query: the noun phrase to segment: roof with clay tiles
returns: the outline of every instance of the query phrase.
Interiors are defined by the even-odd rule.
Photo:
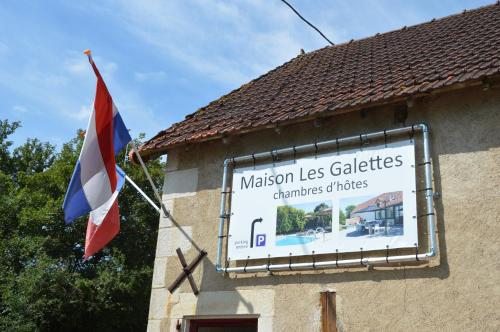
[[[161,154],[174,147],[306,120],[396,101],[418,94],[424,94],[449,87],[466,85],[471,82],[480,82],[486,78],[500,74],[500,5],[496,3],[488,6],[409,27],[342,44],[327,47],[298,56],[189,115],[183,120],[162,131],[141,146],[141,154],[146,156]]]

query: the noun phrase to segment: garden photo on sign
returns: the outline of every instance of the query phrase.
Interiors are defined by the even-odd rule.
[[[340,200],[340,209],[339,213],[340,233],[340,237],[354,237],[358,238],[362,237],[371,238],[399,236],[404,234],[403,217],[403,191],[386,192],[376,196],[367,196],[344,198]]]
[[[332,205],[330,201],[324,201],[320,202],[306,203],[282,206],[277,207],[276,238],[276,246],[283,246],[305,244],[318,240],[325,241],[330,239],[332,230]]]

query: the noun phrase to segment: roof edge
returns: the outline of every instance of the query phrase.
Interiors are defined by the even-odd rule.
[[[500,74],[495,74],[491,76],[487,76],[463,82],[459,82],[455,84],[424,92],[401,96],[397,96],[375,102],[368,102],[363,104],[359,104],[353,107],[349,107],[327,111],[297,119],[290,120],[277,123],[248,128],[238,131],[210,136],[187,142],[179,143],[159,148],[153,149],[153,148],[145,150],[139,147],[139,151],[142,157],[148,159],[154,158],[168,153],[168,151],[176,148],[203,143],[227,137],[256,132],[263,130],[306,122],[320,118],[331,117],[338,115],[357,111],[368,108],[378,107],[405,102],[410,97],[414,98],[425,97],[431,95],[435,95],[454,91],[470,87],[483,85],[485,80],[493,78],[493,82],[498,78],[500,81]]]

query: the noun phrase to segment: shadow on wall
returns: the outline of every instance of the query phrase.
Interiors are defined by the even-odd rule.
[[[500,120],[500,113],[495,111],[495,105],[500,104],[500,94],[499,90],[485,91],[470,89],[433,97],[410,111],[408,123],[428,122],[430,126],[434,191],[443,194],[440,167],[440,155],[485,151],[500,145],[500,136],[494,127]],[[233,291],[254,286],[271,286],[281,284],[310,284],[323,285],[364,281],[374,281],[433,278],[446,279],[450,274],[446,241],[445,212],[443,206],[442,196],[435,200],[436,222],[438,233],[439,255],[440,262],[438,266],[425,266],[406,269],[402,267],[381,270],[376,267],[370,271],[354,269],[294,272],[276,273],[272,276],[250,274],[241,276],[233,274],[224,277],[215,271],[213,261],[216,248],[209,248],[209,257],[204,259],[200,287],[201,292],[218,291]],[[321,128],[315,128],[309,123],[290,126],[282,130],[280,135],[271,130],[255,134],[246,134],[244,139],[236,136],[231,144],[225,146],[219,142],[212,142],[208,154],[197,145],[190,151],[183,152],[183,157],[189,159],[185,165],[209,162],[210,166],[200,168],[200,180],[197,191],[219,189],[222,176],[222,160],[236,152],[239,155],[263,151],[295,144],[309,143],[311,138],[330,139],[355,133],[384,129],[391,110],[382,109],[368,113],[367,118],[360,118],[358,112],[335,116],[335,126],[326,125]],[[235,312],[238,305],[244,305],[250,313],[254,309],[242,297],[227,299],[234,302]],[[250,146],[244,143],[249,141],[255,141],[259,149],[253,151]],[[349,129],[342,128],[341,123],[350,123]],[[208,305],[203,301],[199,301],[199,306]],[[483,128],[480,130],[470,130],[470,128]],[[213,222],[217,223],[216,215]]]
[[[215,267],[209,259],[205,258],[203,261],[202,272],[202,278],[200,286],[200,292],[196,304],[196,315],[230,315],[244,312],[250,314],[261,314],[254,312],[254,306],[243,297],[236,289],[237,284],[228,285],[227,283],[220,284],[220,281],[228,280],[221,275],[215,272]],[[221,298],[217,299],[214,293],[207,294],[207,292],[221,292],[234,291],[228,296],[221,293]],[[223,309],[219,311],[219,300],[223,305]]]
[[[441,264],[438,266],[426,266],[411,268],[404,271],[403,266],[392,269],[388,269],[378,270],[376,266],[371,270],[360,270],[357,268],[336,270],[334,269],[313,271],[309,270],[293,272],[273,272],[272,276],[267,276],[263,273],[258,274],[254,273],[249,273],[244,275],[240,275],[232,273],[225,276],[215,271],[215,265],[208,259],[203,260],[203,269],[200,287],[201,292],[220,291],[234,291],[241,288],[246,288],[254,286],[268,286],[288,284],[314,284],[323,285],[364,281],[374,281],[412,279],[434,278],[445,279],[449,277],[449,269],[445,255],[441,255]]]
[[[440,164],[438,158],[433,158],[432,163],[433,168],[434,188],[434,192],[440,194],[441,196],[434,200],[434,205],[436,216],[436,221],[437,235],[439,247],[439,254],[440,264],[439,268],[442,268],[446,273],[446,277],[450,276],[449,275],[449,269],[447,253],[446,238],[445,213],[443,205],[442,188],[441,181]]]

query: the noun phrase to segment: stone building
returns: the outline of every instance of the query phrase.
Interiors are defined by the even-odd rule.
[[[223,331],[215,327],[228,324],[238,331],[283,331],[463,331],[492,331],[500,328],[500,248],[497,233],[500,217],[500,7],[499,3],[364,39],[325,48],[299,56],[207,105],[149,140],[139,149],[145,158],[167,154],[168,159],[162,200],[173,217],[160,219],[149,315],[148,331]],[[228,165],[230,178],[233,158],[267,152],[267,164],[293,157],[269,152],[341,138],[360,137],[359,148],[405,139],[414,134],[416,142],[416,196],[419,245],[414,248],[294,256],[290,263],[305,263],[305,268],[274,269],[289,263],[288,257],[227,261],[228,229],[232,217],[225,218],[220,239],[221,196],[226,198],[224,211],[230,211],[231,178],[222,189],[224,165]],[[171,294],[168,288],[183,270],[175,251],[181,249],[188,263],[198,257],[200,248],[209,253],[191,273],[200,294],[195,296],[187,280]],[[422,130],[428,135],[430,164],[423,159]],[[389,138],[380,135],[400,128],[411,128]],[[430,165],[431,187],[426,187],[425,165]],[[321,262],[340,260],[347,264],[322,266]],[[392,257],[412,257],[401,261],[374,259]],[[222,242],[219,267],[217,262],[219,238]],[[425,209],[430,198],[432,212]],[[248,203],[259,207],[259,199]],[[252,269],[244,266],[268,267]]]

